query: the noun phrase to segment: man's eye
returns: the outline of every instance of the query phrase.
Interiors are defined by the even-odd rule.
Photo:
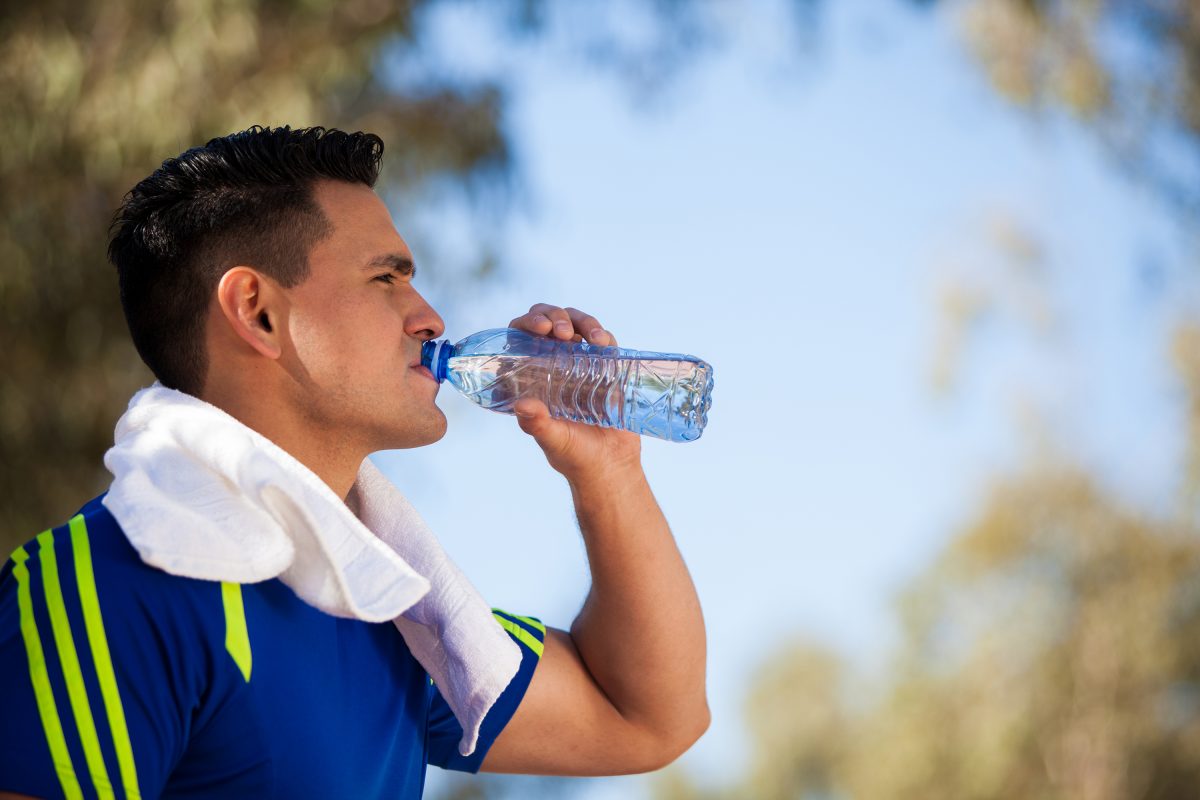
[[[375,280],[381,280],[388,284],[394,284],[396,276],[391,272],[376,276]]]

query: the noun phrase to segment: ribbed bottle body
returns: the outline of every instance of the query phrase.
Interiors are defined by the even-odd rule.
[[[465,397],[490,410],[511,414],[518,398],[533,397],[545,403],[554,417],[604,427],[619,428],[669,441],[684,442],[699,438],[706,424],[713,383],[712,366],[694,356],[653,352],[560,341],[507,328],[472,335],[455,346],[446,362],[445,376]]]

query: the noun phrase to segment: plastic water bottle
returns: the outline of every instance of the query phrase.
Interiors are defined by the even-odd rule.
[[[605,427],[618,428],[675,442],[692,441],[700,437],[707,422],[713,384],[713,368],[695,356],[642,351],[559,340],[508,328],[482,331],[451,345],[448,340],[424,342],[421,361],[440,383],[447,379],[465,396],[485,409],[512,414],[516,400],[533,396],[546,404],[552,417]]]

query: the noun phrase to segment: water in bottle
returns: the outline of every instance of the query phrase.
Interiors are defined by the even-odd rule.
[[[518,399],[531,396],[545,403],[553,417],[600,426],[618,428],[675,442],[692,441],[700,437],[707,422],[713,384],[713,369],[707,362],[690,355],[650,352],[565,341],[508,328],[482,331],[451,345],[448,340],[424,342],[421,360],[439,382],[449,380],[464,396],[486,409],[511,414]]]

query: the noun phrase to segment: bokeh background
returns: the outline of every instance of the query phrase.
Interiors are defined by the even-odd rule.
[[[777,0],[773,2],[466,0],[57,0],[0,6],[0,306],[0,499],[6,548],[65,518],[108,483],[100,460],[130,394],[152,380],[129,344],[105,250],[107,225],[124,192],[169,155],[254,123],[374,130],[388,143],[381,191],[421,266],[418,284],[445,317],[451,339],[504,323],[540,300],[594,312],[628,346],[696,354],[715,365],[714,403],[705,437],[686,446],[647,440],[644,463],[697,583],[708,625],[711,730],[679,763],[655,775],[592,779],[430,775],[430,798],[727,798],[1189,798],[1200,792],[1200,11],[1191,0]],[[482,412],[444,387],[439,398],[452,426],[437,446],[373,457],[417,505],[491,603],[568,627],[587,590],[587,568],[565,486],[511,419]]]

